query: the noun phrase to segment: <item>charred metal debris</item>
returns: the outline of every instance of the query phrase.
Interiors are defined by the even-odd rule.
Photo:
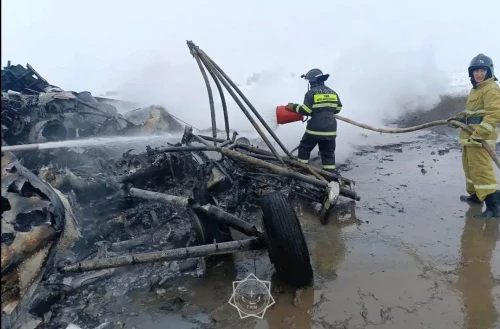
[[[120,106],[128,108],[126,103],[100,97],[100,102],[88,91],[81,92],[65,91],[58,87],[51,85],[31,66],[9,65],[2,70],[1,82],[2,94],[1,105],[2,145],[28,144],[106,136],[118,136],[151,133],[167,130],[171,133],[178,132],[182,133],[183,128],[181,124],[171,116],[162,106],[152,106],[123,113],[119,113]],[[30,168],[45,164],[56,158],[57,150],[39,152],[34,156],[23,154],[23,163]],[[59,157],[57,162],[66,161],[68,165],[75,165],[74,159],[77,154],[79,158],[86,156],[92,157],[96,155],[107,156],[103,151],[94,149],[88,154],[74,153],[74,157]]]
[[[243,251],[266,249],[279,277],[290,284],[302,286],[312,283],[313,275],[308,249],[299,220],[290,200],[296,198],[321,204],[320,221],[326,224],[339,196],[360,200],[354,189],[354,181],[299,162],[286,148],[245,96],[215,62],[192,42],[186,44],[198,65],[207,86],[212,122],[211,136],[195,134],[190,126],[184,127],[163,108],[155,106],[121,114],[114,106],[97,101],[90,93],[69,92],[50,85],[30,66],[7,66],[2,72],[2,328],[18,328],[20,323],[69,323],[68,317],[77,318],[89,325],[100,325],[100,313],[89,315],[85,308],[73,307],[82,303],[80,294],[91,286],[94,299],[102,298],[111,289],[142,288],[152,283],[146,278],[155,277],[161,282],[181,274],[202,275],[206,257]],[[44,142],[71,140],[97,136],[159,132],[184,132],[179,142],[148,148],[142,153],[129,150],[117,158],[94,147],[69,157],[67,149],[39,149]],[[225,91],[230,94],[259,134],[269,151],[251,145],[250,140],[230,131]],[[221,98],[224,115],[224,136],[218,136],[213,97],[208,75],[213,79]],[[250,112],[254,114],[285,155],[280,155]],[[234,240],[231,233],[235,230],[247,235],[246,239]],[[72,305],[70,315],[62,311]],[[144,264],[138,267],[128,265]]]

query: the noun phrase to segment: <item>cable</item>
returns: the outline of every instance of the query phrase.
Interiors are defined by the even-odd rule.
[[[174,118],[183,123],[201,132],[202,130],[199,129],[191,125],[177,117],[170,113],[168,114],[170,115]]]

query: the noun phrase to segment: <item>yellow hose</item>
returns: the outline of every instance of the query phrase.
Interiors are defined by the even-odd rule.
[[[447,120],[439,120],[411,127],[405,128],[392,129],[376,128],[372,126],[360,123],[357,122],[338,115],[334,115],[337,119],[348,123],[352,125],[357,126],[364,129],[382,133],[386,133],[395,134],[412,132],[432,127],[443,125],[448,125],[463,129],[472,134],[474,130],[469,126],[459,121],[451,119]],[[488,153],[499,169],[500,169],[500,161],[498,157],[493,150],[483,139],[482,144],[484,148]]]

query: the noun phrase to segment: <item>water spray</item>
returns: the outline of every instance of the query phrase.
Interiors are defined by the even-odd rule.
[[[125,136],[105,137],[83,139],[59,141],[53,142],[37,143],[9,146],[1,146],[1,152],[32,151],[64,148],[87,147],[107,147],[125,144],[141,143],[148,142],[146,143],[164,142],[170,140],[175,140],[183,136],[180,134],[164,134],[160,135]]]
[[[413,132],[437,126],[447,125],[463,129],[472,134],[473,130],[471,127],[459,121],[451,119],[445,120],[437,120],[425,124],[404,128],[395,129],[379,128],[357,122],[353,120],[337,115],[334,115],[337,119],[364,129],[381,133],[396,134]],[[45,149],[49,149],[90,146],[105,146],[105,140],[110,143],[118,141],[114,138],[107,139],[103,138],[101,139],[94,139],[70,141],[54,142],[8,146],[2,146],[0,151],[5,152],[28,151],[33,151]],[[500,169],[500,160],[491,147],[483,139],[482,144],[483,146],[499,169]],[[211,138],[208,136],[203,136],[203,139],[222,143],[223,139]],[[149,141],[156,136],[140,136],[141,141],[148,137],[148,142]],[[126,137],[126,142],[131,142],[135,137]],[[175,152],[175,148],[171,148],[171,152]],[[164,136],[157,136],[164,139]],[[267,153],[262,155],[271,155]],[[180,146],[179,152],[182,148]],[[171,137],[175,137],[173,134]]]

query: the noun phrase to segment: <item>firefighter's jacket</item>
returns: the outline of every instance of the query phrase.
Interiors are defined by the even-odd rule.
[[[500,123],[500,88],[493,77],[480,83],[478,83],[476,87],[471,90],[466,103],[465,110],[461,114],[463,118],[461,121],[471,126],[474,130],[474,134],[470,134],[464,130],[460,130],[459,141],[460,144],[466,146],[473,146],[474,142],[469,139],[484,140],[494,148],[499,133],[497,128]]]
[[[313,135],[319,139],[332,139],[336,137],[337,133],[337,121],[333,115],[339,113],[343,107],[339,97],[336,92],[324,85],[313,86],[305,95],[304,102],[303,104],[294,104],[293,109],[299,114],[310,117],[307,124],[306,131],[307,134]]]

